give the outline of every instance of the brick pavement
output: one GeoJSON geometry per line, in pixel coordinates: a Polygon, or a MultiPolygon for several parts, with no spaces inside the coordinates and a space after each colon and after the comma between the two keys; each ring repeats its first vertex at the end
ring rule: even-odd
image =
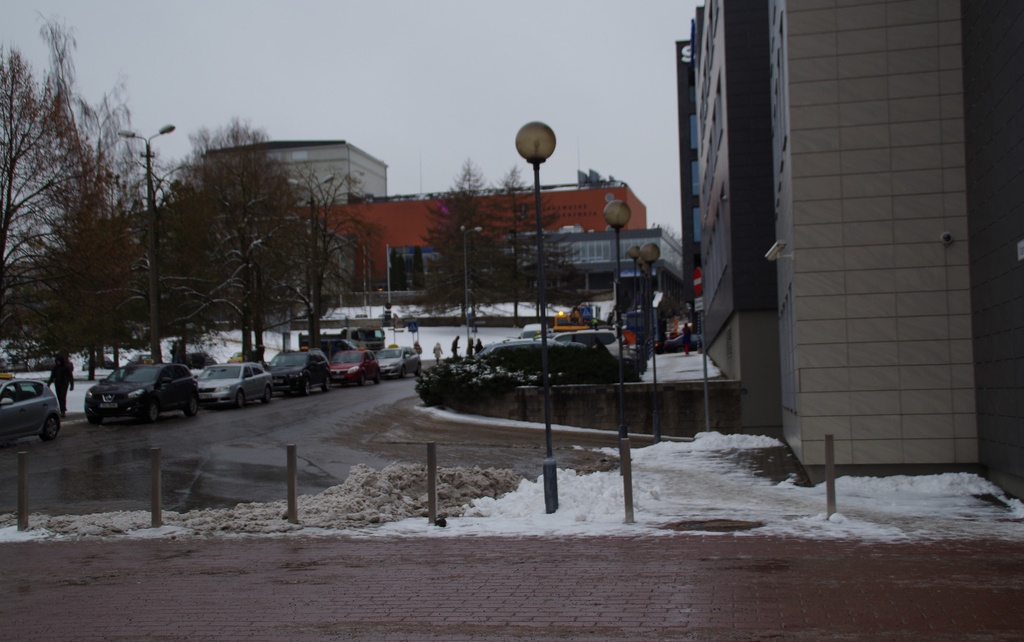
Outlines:
{"type": "Polygon", "coordinates": [[[579,640],[1018,640],[1024,638],[1024,544],[986,541],[886,545],[745,536],[670,533],[663,536],[563,538],[440,537],[403,538],[289,537],[31,542],[0,545],[0,640],[579,640]]]}

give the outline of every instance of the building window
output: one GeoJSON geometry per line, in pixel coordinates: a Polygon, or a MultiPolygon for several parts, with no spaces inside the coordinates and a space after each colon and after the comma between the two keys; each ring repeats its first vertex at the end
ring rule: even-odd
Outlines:
{"type": "Polygon", "coordinates": [[[690,132],[690,149],[694,150],[698,148],[699,134],[696,114],[689,114],[690,132]]]}
{"type": "Polygon", "coordinates": [[[692,234],[693,242],[699,244],[701,240],[701,229],[700,208],[696,207],[692,209],[693,225],[693,229],[692,234]]]}
{"type": "Polygon", "coordinates": [[[691,163],[691,194],[699,197],[700,191],[699,161],[693,160],[691,163]]]}

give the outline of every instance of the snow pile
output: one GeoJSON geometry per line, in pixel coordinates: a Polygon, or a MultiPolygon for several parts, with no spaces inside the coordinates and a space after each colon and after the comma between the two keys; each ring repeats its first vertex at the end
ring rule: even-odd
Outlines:
{"type": "MultiPolygon", "coordinates": [[[[164,531],[195,535],[222,533],[247,534],[274,534],[313,528],[332,530],[356,528],[411,518],[426,518],[428,514],[426,467],[422,465],[405,465],[391,464],[379,472],[363,465],[355,466],[345,481],[316,495],[305,495],[298,498],[299,525],[287,522],[287,502],[243,503],[229,509],[204,509],[185,513],[163,512],[164,531]]],[[[475,468],[438,469],[437,494],[439,516],[457,516],[463,514],[471,501],[480,498],[493,498],[514,490],[522,479],[509,470],[475,468]]],[[[40,536],[116,536],[151,527],[151,514],[147,511],[121,511],[77,516],[30,515],[30,529],[40,536]]],[[[16,524],[15,515],[0,515],[0,542],[5,530],[16,524]]]]}

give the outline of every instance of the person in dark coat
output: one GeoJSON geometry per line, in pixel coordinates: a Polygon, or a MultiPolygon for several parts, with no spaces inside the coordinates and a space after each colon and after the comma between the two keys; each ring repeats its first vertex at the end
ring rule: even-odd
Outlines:
{"type": "Polygon", "coordinates": [[[459,342],[459,338],[458,334],[453,341],[451,346],[452,358],[454,359],[458,358],[459,342]]]}
{"type": "Polygon", "coordinates": [[[478,356],[483,349],[483,345],[482,342],[478,336],[475,346],[475,351],[478,356]]]}
{"type": "Polygon", "coordinates": [[[690,354],[690,345],[692,336],[692,332],[690,328],[689,324],[685,324],[683,332],[683,345],[686,356],[690,354]]]}
{"type": "Polygon", "coordinates": [[[66,404],[67,392],[74,389],[74,383],[72,365],[61,355],[55,356],[55,364],[50,374],[48,382],[48,386],[56,385],[55,392],[62,417],[66,416],[66,404]]]}

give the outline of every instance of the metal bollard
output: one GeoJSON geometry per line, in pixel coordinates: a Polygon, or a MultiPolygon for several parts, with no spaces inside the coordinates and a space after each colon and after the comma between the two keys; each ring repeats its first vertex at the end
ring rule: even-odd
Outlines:
{"type": "Polygon", "coordinates": [[[17,531],[24,531],[28,529],[28,495],[27,472],[27,452],[18,452],[18,520],[17,531]]]}
{"type": "Polygon", "coordinates": [[[834,440],[832,434],[825,434],[825,457],[826,479],[827,509],[827,517],[829,518],[836,513],[835,465],[834,456],[834,440]]]}
{"type": "Polygon", "coordinates": [[[161,476],[160,447],[155,447],[150,449],[151,459],[151,528],[158,528],[162,526],[161,485],[161,476]]]}
{"type": "Polygon", "coordinates": [[[436,442],[427,442],[427,482],[428,504],[428,519],[430,525],[435,525],[437,518],[437,475],[436,446],[436,442]]]}
{"type": "Polygon", "coordinates": [[[620,451],[621,473],[623,481],[623,485],[625,509],[625,524],[634,524],[631,460],[630,439],[626,438],[620,440],[620,451]]]}
{"type": "Polygon", "coordinates": [[[297,452],[295,444],[287,444],[287,451],[288,502],[287,515],[288,521],[293,524],[298,524],[297,505],[297,452]]]}

